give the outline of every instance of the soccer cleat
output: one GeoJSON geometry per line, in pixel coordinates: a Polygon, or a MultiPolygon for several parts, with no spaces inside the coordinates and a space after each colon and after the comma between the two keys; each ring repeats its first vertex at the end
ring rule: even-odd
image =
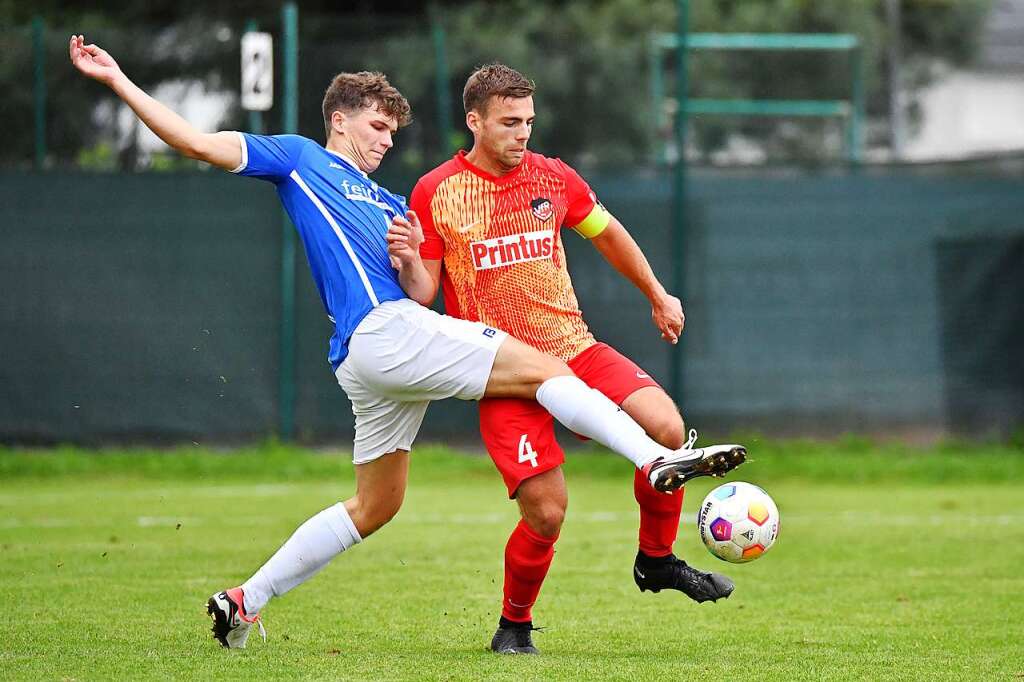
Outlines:
{"type": "Polygon", "coordinates": [[[243,591],[239,586],[225,591],[218,592],[211,596],[207,603],[207,611],[213,621],[212,630],[214,638],[225,648],[245,648],[252,624],[256,624],[264,641],[266,641],[266,632],[259,614],[247,615],[244,611],[243,591]]]}
{"type": "Polygon", "coordinates": [[[535,655],[541,652],[533,645],[531,632],[541,628],[534,628],[531,621],[523,622],[510,621],[502,616],[499,621],[499,626],[492,639],[490,647],[491,651],[501,654],[524,654],[535,655]]]}
{"type": "Polygon", "coordinates": [[[734,589],[734,583],[726,576],[716,573],[706,573],[691,567],[685,562],[670,554],[661,561],[646,559],[638,554],[633,571],[635,581],[641,592],[649,590],[657,594],[663,589],[674,589],[682,592],[698,603],[709,601],[714,602],[721,598],[728,598],[734,589]]]}
{"type": "Polygon", "coordinates": [[[693,449],[697,436],[696,430],[690,429],[688,443],[668,457],[658,458],[644,465],[641,470],[655,489],[661,492],[670,493],[684,486],[686,482],[694,478],[704,476],[721,477],[744,462],[746,458],[746,447],[736,444],[714,445],[693,449]]]}

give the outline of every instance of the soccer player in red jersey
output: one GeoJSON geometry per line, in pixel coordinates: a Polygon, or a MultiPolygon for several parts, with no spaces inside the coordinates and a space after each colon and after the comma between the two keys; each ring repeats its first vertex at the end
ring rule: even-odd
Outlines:
{"type": "MultiPolygon", "coordinates": [[[[685,321],[680,300],[666,292],[628,231],[598,201],[586,182],[566,163],[526,150],[534,121],[533,82],[507,66],[492,63],[470,75],[464,91],[466,122],[473,134],[474,146],[423,176],[412,191],[410,206],[420,220],[425,239],[419,251],[430,278],[417,289],[406,289],[411,297],[428,306],[442,285],[447,314],[496,326],[529,344],[566,361],[581,380],[611,398],[655,440],[669,448],[692,447],[697,435],[691,430],[689,440],[679,411],[669,396],[646,371],[608,345],[595,340],[584,321],[567,270],[560,229],[564,224],[593,243],[607,261],[651,301],[653,322],[667,342],[676,343],[685,321]]],[[[555,439],[551,416],[535,401],[510,398],[480,400],[480,423],[484,441],[523,517],[506,544],[503,612],[491,646],[496,652],[533,653],[531,610],[550,565],[567,505],[567,491],[561,468],[565,455],[555,439]]],[[[639,473],[634,480],[634,494],[640,508],[639,546],[633,576],[640,590],[678,589],[699,602],[728,597],[734,586],[726,576],[696,570],[672,554],[683,498],[682,488],[674,494],[657,493],[639,473]]],[[[416,228],[399,217],[393,229],[416,228]]]]}

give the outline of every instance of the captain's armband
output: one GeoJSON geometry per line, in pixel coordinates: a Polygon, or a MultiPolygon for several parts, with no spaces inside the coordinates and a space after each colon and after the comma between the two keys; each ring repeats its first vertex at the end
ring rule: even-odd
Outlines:
{"type": "Polygon", "coordinates": [[[602,233],[606,228],[610,222],[612,216],[600,203],[596,203],[591,211],[584,220],[577,225],[572,227],[578,234],[587,239],[591,239],[602,233]]]}

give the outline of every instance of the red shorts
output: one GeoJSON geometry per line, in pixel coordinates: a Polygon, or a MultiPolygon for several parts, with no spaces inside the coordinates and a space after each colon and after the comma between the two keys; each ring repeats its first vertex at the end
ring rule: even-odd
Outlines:
{"type": "MultiPolygon", "coordinates": [[[[555,438],[553,417],[535,400],[508,398],[486,398],[479,401],[480,430],[486,447],[504,480],[511,499],[523,480],[560,466],[564,461],[564,453],[555,438]]],[[[588,385],[600,391],[616,404],[620,404],[637,389],[660,385],[636,364],[608,345],[600,342],[581,353],[567,363],[576,375],[588,385]]]]}

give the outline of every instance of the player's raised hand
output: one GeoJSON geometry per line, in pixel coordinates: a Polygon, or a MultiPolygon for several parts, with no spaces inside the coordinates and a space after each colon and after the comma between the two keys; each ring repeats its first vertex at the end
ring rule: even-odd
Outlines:
{"type": "Polygon", "coordinates": [[[410,246],[418,251],[425,239],[421,224],[415,211],[409,210],[406,213],[406,217],[410,230],[409,240],[410,246]]]}
{"type": "Polygon", "coordinates": [[[405,218],[397,215],[393,217],[392,222],[386,235],[389,255],[393,266],[399,269],[405,264],[419,259],[419,248],[424,239],[422,228],[414,211],[408,211],[405,218]]]}
{"type": "Polygon", "coordinates": [[[652,302],[652,320],[661,333],[661,338],[673,344],[677,343],[685,323],[685,318],[680,299],[668,293],[652,302]]]}
{"type": "Polygon", "coordinates": [[[69,47],[70,58],[73,64],[81,73],[102,83],[109,85],[122,74],[121,70],[114,59],[104,50],[93,44],[86,45],[82,35],[71,36],[69,47]]]}

